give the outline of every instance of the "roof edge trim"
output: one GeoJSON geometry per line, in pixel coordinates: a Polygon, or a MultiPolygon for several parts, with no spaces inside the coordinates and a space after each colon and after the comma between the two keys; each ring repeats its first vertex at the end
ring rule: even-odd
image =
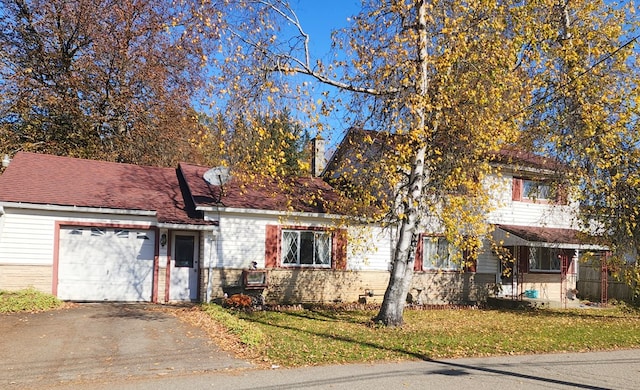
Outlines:
{"type": "Polygon", "coordinates": [[[68,206],[49,204],[21,203],[23,202],[0,202],[0,207],[4,209],[10,208],[53,211],[74,212],[88,213],[109,214],[125,215],[148,216],[157,216],[157,212],[152,210],[119,209],[96,207],[74,206],[68,206]]]}

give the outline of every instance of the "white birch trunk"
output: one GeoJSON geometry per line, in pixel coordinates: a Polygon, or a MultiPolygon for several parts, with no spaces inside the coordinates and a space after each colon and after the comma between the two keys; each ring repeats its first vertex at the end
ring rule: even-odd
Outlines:
{"type": "MultiPolygon", "coordinates": [[[[421,209],[420,209],[425,177],[425,158],[428,145],[422,143],[415,154],[412,162],[407,196],[402,205],[403,218],[400,220],[398,241],[395,249],[390,279],[380,311],[374,320],[388,326],[400,326],[403,322],[403,313],[413,276],[417,240],[419,236],[418,229],[421,209]]],[[[419,67],[417,93],[422,97],[428,91],[428,78],[426,20],[426,9],[424,1],[416,1],[417,13],[418,39],[416,43],[419,47],[419,67]]],[[[420,106],[416,108],[415,131],[424,132],[426,124],[426,113],[424,107],[420,106]]]]}

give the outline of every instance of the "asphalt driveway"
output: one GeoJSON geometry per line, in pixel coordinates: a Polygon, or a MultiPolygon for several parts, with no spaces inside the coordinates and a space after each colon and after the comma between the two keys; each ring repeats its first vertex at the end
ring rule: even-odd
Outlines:
{"type": "Polygon", "coordinates": [[[188,374],[251,367],[250,363],[235,359],[212,343],[202,331],[151,305],[101,303],[97,304],[79,304],[73,308],[41,313],[25,313],[0,315],[0,388],[12,389],[27,388],[47,388],[62,384],[99,382],[106,380],[188,374]]]}

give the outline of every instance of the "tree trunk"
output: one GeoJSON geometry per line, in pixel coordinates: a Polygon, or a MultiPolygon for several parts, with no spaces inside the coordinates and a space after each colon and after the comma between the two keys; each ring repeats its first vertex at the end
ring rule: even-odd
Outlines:
{"type": "Polygon", "coordinates": [[[414,158],[410,178],[409,192],[403,206],[404,217],[400,221],[398,241],[394,253],[394,257],[389,284],[388,284],[380,310],[374,321],[393,327],[403,325],[403,313],[407,295],[412,281],[416,247],[418,234],[417,230],[419,218],[419,211],[420,197],[422,192],[424,176],[424,160],[426,152],[426,146],[422,146],[417,152],[414,158]]]}
{"type": "MultiPolygon", "coordinates": [[[[390,279],[380,311],[374,320],[388,326],[400,326],[403,322],[403,314],[407,295],[411,286],[414,268],[416,247],[421,209],[421,200],[425,177],[425,161],[427,145],[423,136],[423,142],[419,147],[412,162],[407,196],[402,202],[398,241],[395,249],[390,279]]],[[[427,49],[426,7],[424,1],[416,1],[418,38],[416,43],[418,47],[418,72],[419,77],[416,92],[418,96],[426,96],[429,87],[428,68],[427,60],[428,54],[427,49]]],[[[425,133],[426,120],[427,112],[419,97],[415,109],[415,129],[420,132],[425,133]]]]}

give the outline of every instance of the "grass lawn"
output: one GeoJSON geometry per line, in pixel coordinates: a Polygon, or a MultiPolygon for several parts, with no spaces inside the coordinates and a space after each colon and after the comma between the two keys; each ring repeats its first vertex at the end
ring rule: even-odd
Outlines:
{"type": "Polygon", "coordinates": [[[590,351],[640,347],[640,311],[625,306],[601,309],[508,311],[471,309],[465,310],[407,310],[404,317],[405,323],[402,328],[386,328],[373,325],[369,320],[377,313],[373,311],[343,311],[329,309],[243,312],[227,310],[215,305],[204,305],[202,314],[214,319],[216,326],[214,333],[220,334],[220,328],[226,329],[228,334],[236,334],[237,345],[243,345],[242,354],[256,358],[264,362],[288,367],[297,366],[362,362],[519,354],[590,351]]]}

